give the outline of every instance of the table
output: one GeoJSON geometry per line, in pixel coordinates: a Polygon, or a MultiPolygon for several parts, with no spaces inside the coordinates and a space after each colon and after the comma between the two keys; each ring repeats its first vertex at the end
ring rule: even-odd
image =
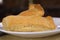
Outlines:
{"type": "Polygon", "coordinates": [[[25,38],[16,36],[10,35],[5,35],[0,37],[0,40],[60,40],[60,34],[56,34],[56,35],[46,37],[38,38],[25,38]]]}

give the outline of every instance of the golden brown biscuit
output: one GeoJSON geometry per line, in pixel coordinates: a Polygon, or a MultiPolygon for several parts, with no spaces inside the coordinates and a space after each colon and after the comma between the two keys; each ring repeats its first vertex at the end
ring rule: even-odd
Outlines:
{"type": "Polygon", "coordinates": [[[2,22],[3,26],[4,29],[9,31],[13,31],[24,32],[36,32],[34,31],[38,32],[36,31],[41,31],[54,30],[56,28],[54,23],[51,17],[51,20],[50,17],[45,18],[45,17],[32,16],[7,16],[9,17],[5,17],[2,22]]]}
{"type": "Polygon", "coordinates": [[[30,4],[29,7],[29,9],[20,13],[19,15],[28,16],[33,16],[31,15],[35,16],[37,15],[38,16],[43,16],[44,14],[44,10],[40,4],[30,4]]]}

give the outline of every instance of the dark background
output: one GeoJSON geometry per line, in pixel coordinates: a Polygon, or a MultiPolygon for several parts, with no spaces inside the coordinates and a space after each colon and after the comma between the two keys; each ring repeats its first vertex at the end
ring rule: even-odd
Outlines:
{"type": "MultiPolygon", "coordinates": [[[[16,15],[23,11],[28,9],[28,5],[29,1],[27,0],[2,0],[4,1],[3,4],[0,5],[0,20],[1,22],[3,18],[9,15],[16,15]]],[[[42,5],[45,11],[45,16],[49,16],[48,15],[55,17],[60,17],[60,0],[36,0],[32,1],[36,4],[38,4],[38,3],[42,5]]]]}

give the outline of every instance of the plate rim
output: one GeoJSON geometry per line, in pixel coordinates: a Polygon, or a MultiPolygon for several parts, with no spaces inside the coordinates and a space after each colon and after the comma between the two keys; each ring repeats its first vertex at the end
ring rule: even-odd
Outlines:
{"type": "Polygon", "coordinates": [[[49,31],[51,30],[47,31],[39,32],[16,32],[8,31],[0,29],[0,31],[7,33],[19,34],[38,34],[47,33],[56,32],[60,32],[60,29],[54,30],[49,31]]]}

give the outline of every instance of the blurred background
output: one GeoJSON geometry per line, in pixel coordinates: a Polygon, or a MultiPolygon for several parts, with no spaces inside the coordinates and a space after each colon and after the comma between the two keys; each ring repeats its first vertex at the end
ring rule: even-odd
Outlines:
{"type": "MultiPolygon", "coordinates": [[[[27,10],[28,8],[29,1],[27,0],[0,0],[0,22],[1,22],[3,18],[9,15],[16,15],[23,11],[27,10]]],[[[41,4],[45,11],[45,16],[49,15],[55,17],[60,17],[60,0],[34,0],[33,3],[37,4],[41,4]]]]}

